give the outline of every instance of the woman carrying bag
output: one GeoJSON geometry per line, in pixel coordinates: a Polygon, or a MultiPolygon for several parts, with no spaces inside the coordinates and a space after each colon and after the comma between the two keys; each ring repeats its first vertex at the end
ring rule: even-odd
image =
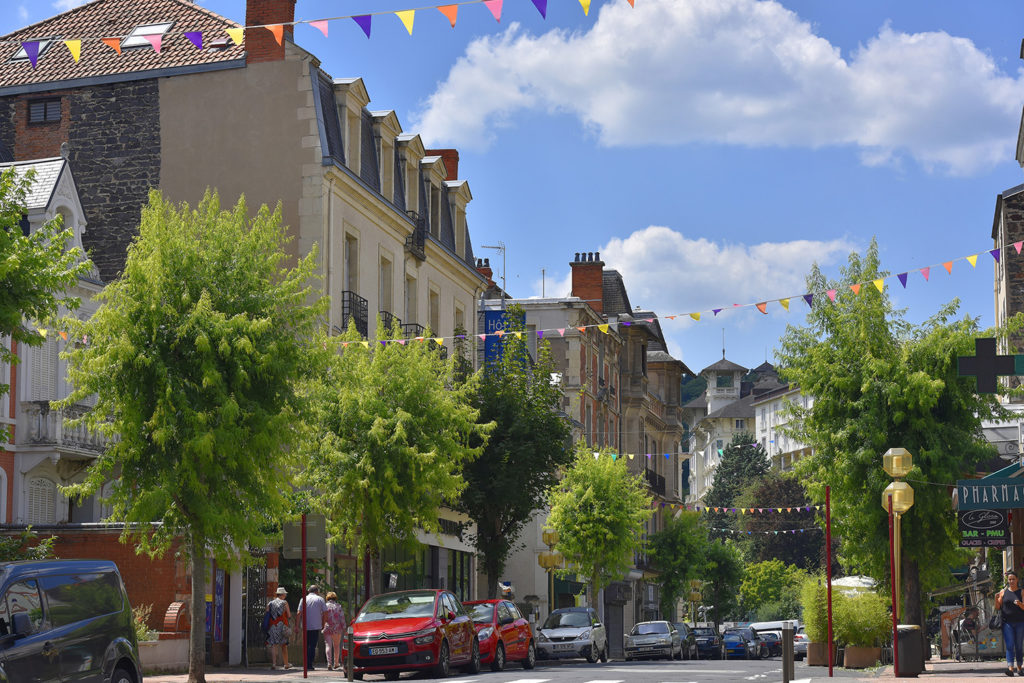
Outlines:
{"type": "Polygon", "coordinates": [[[1021,675],[1021,667],[1024,662],[1024,597],[1019,586],[1017,573],[1012,570],[1005,572],[1006,580],[1006,587],[996,595],[995,606],[1002,620],[1002,631],[1008,668],[1006,672],[1006,676],[1021,675]]]}

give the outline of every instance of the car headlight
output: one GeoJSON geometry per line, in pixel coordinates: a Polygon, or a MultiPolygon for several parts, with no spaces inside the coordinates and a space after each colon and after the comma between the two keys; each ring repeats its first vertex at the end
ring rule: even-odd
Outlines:
{"type": "Polygon", "coordinates": [[[671,643],[670,639],[666,638],[660,638],[658,642],[659,642],[660,645],[666,645],[671,643]]]}
{"type": "Polygon", "coordinates": [[[541,642],[550,642],[548,637],[545,635],[543,631],[539,631],[538,634],[538,641],[541,642]]]}
{"type": "Polygon", "coordinates": [[[478,632],[478,640],[485,640],[491,637],[494,632],[493,626],[489,626],[482,629],[478,632]]]}
{"type": "Polygon", "coordinates": [[[578,635],[576,639],[579,640],[590,638],[591,633],[590,629],[582,632],[578,635]]]}
{"type": "Polygon", "coordinates": [[[434,641],[435,637],[435,630],[432,628],[415,632],[411,634],[414,643],[419,645],[428,644],[434,641]]]}

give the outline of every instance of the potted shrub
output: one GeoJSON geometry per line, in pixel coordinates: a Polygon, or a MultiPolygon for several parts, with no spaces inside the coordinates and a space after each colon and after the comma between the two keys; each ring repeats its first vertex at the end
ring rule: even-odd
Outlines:
{"type": "Polygon", "coordinates": [[[887,602],[883,597],[874,593],[863,592],[855,595],[842,597],[838,611],[834,609],[835,637],[836,641],[844,646],[844,668],[867,668],[875,665],[881,658],[881,646],[888,636],[891,623],[887,609],[887,602]]]}
{"type": "MultiPolygon", "coordinates": [[[[827,588],[824,578],[817,576],[811,576],[802,583],[801,590],[801,603],[803,611],[803,621],[806,634],[809,640],[807,654],[807,662],[809,666],[828,666],[827,647],[828,634],[827,609],[827,588]]],[[[841,599],[839,592],[833,591],[833,611],[841,599]]],[[[833,663],[837,660],[833,651],[833,663]]]]}

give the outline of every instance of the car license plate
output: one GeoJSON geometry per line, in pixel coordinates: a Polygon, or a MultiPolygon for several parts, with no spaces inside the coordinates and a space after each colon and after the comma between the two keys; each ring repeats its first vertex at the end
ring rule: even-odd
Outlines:
{"type": "Polygon", "coordinates": [[[397,646],[390,646],[388,647],[373,647],[369,648],[369,654],[372,656],[395,654],[399,651],[397,646]]]}
{"type": "Polygon", "coordinates": [[[640,647],[639,650],[644,651],[650,651],[656,649],[652,646],[643,646],[645,647],[640,647]]]}
{"type": "Polygon", "coordinates": [[[555,650],[571,650],[573,649],[573,645],[571,644],[557,644],[554,646],[555,650]]]}

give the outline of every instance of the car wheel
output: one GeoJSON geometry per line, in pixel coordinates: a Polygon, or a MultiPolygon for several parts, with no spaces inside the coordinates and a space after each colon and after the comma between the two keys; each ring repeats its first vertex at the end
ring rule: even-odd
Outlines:
{"type": "Polygon", "coordinates": [[[364,673],[355,673],[352,677],[356,680],[362,681],[364,677],[364,673]]]}
{"type": "Polygon", "coordinates": [[[596,644],[596,642],[592,642],[587,656],[586,658],[588,662],[592,664],[598,662],[598,654],[596,644]]]}
{"type": "Polygon", "coordinates": [[[494,657],[491,664],[491,670],[496,672],[504,670],[505,665],[505,650],[503,645],[500,641],[496,646],[494,657]]]}
{"type": "Polygon", "coordinates": [[[626,656],[625,659],[626,662],[630,662],[634,659],[632,657],[626,656]]]}
{"type": "Polygon", "coordinates": [[[463,669],[464,673],[475,674],[481,670],[481,665],[479,647],[479,641],[474,637],[471,647],[471,657],[469,662],[463,669]]]}
{"type": "Polygon", "coordinates": [[[605,663],[609,662],[608,647],[607,641],[601,651],[600,658],[601,662],[605,663]]]}
{"type": "Polygon", "coordinates": [[[114,672],[111,679],[111,683],[134,683],[134,680],[130,673],[123,668],[119,667],[114,672]]]}
{"type": "Polygon", "coordinates": [[[680,644],[680,647],[674,658],[675,660],[680,661],[683,659],[683,651],[682,644],[680,644]]]}
{"type": "Polygon", "coordinates": [[[435,678],[444,678],[448,676],[450,672],[450,651],[447,641],[442,641],[439,651],[438,657],[433,669],[435,678]]]}
{"type": "Polygon", "coordinates": [[[528,670],[534,668],[536,664],[536,650],[534,642],[530,641],[527,652],[527,657],[522,661],[523,668],[528,670]]]}
{"type": "Polygon", "coordinates": [[[390,681],[397,681],[400,677],[400,672],[396,671],[387,671],[384,675],[385,680],[390,681]]]}

